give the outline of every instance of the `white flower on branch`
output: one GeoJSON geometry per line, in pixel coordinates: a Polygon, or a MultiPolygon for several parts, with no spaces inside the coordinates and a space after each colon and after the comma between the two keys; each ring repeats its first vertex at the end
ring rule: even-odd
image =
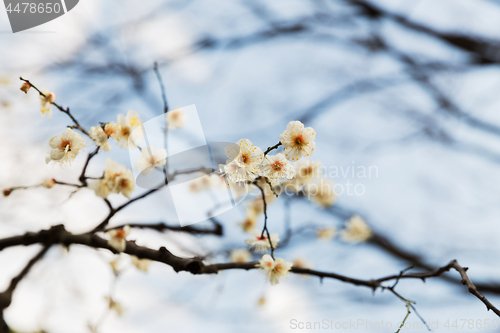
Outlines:
{"type": "Polygon", "coordinates": [[[90,128],[90,136],[100,148],[104,151],[111,151],[112,149],[111,145],[108,139],[108,136],[101,126],[95,126],[90,128]]]}
{"type": "Polygon", "coordinates": [[[166,163],[167,154],[166,150],[161,148],[157,148],[153,146],[149,146],[141,149],[141,155],[136,159],[134,168],[144,175],[148,175],[157,167],[163,167],[166,163]]]}
{"type": "Polygon", "coordinates": [[[245,249],[236,249],[230,252],[230,261],[236,263],[242,263],[247,262],[251,259],[251,255],[249,251],[245,249]]]}
{"type": "Polygon", "coordinates": [[[52,118],[52,113],[51,106],[54,102],[56,97],[55,93],[51,92],[44,93],[45,96],[41,95],[40,94],[41,112],[44,117],[47,116],[48,120],[52,118]]]}
{"type": "Polygon", "coordinates": [[[286,157],[290,160],[295,161],[299,160],[302,156],[310,156],[313,152],[315,148],[315,133],[314,129],[310,127],[304,128],[304,125],[299,121],[292,121],[287,125],[287,129],[279,136],[280,140],[284,147],[286,157]]]}
{"type": "MultiPolygon", "coordinates": [[[[293,166],[289,162],[283,154],[279,153],[275,155],[266,155],[264,162],[261,168],[261,175],[266,177],[270,180],[272,185],[275,186],[279,185],[283,180],[288,179],[292,179],[295,175],[295,170],[293,166]]],[[[268,187],[267,183],[265,186],[268,187]]]]}
{"type": "MultiPolygon", "coordinates": [[[[270,243],[266,233],[264,231],[264,235],[262,235],[262,231],[254,230],[253,229],[252,236],[252,237],[246,240],[245,239],[245,243],[255,250],[255,252],[261,252],[261,253],[265,252],[271,248],[270,243]]],[[[279,240],[279,235],[275,233],[276,234],[270,234],[270,237],[273,248],[276,248],[278,244],[279,240]]]]}
{"type": "Polygon", "coordinates": [[[61,135],[53,137],[49,142],[50,147],[52,148],[49,156],[47,157],[46,162],[48,163],[51,161],[64,162],[69,161],[75,158],[78,154],[80,149],[84,147],[86,144],[80,134],[76,133],[72,129],[68,128],[63,131],[61,135]]]}
{"type": "Polygon", "coordinates": [[[279,283],[280,278],[286,278],[288,273],[291,269],[294,263],[284,261],[283,259],[279,258],[275,260],[268,254],[264,254],[259,262],[258,267],[263,270],[264,270],[267,276],[271,283],[271,285],[275,285],[279,283]]]}
{"type": "Polygon", "coordinates": [[[241,139],[234,145],[228,145],[225,149],[226,156],[229,158],[226,165],[221,172],[228,177],[229,180],[235,182],[249,180],[247,181],[252,181],[259,175],[259,167],[264,157],[263,151],[258,147],[253,145],[251,141],[247,139],[241,139]]]}
{"type": "Polygon", "coordinates": [[[352,243],[356,243],[363,242],[367,240],[372,236],[372,232],[370,228],[366,222],[358,215],[354,215],[348,220],[344,230],[342,231],[341,235],[341,239],[347,242],[352,243]]]}
{"type": "Polygon", "coordinates": [[[129,234],[130,232],[130,228],[128,225],[122,228],[109,230],[108,232],[107,232],[110,237],[108,241],[108,245],[112,247],[118,251],[121,252],[125,251],[126,245],[126,238],[129,234]]]}
{"type": "Polygon", "coordinates": [[[189,192],[194,193],[198,193],[209,189],[212,185],[212,179],[211,175],[204,175],[200,177],[191,181],[189,184],[188,188],[189,192]]]}
{"type": "Polygon", "coordinates": [[[114,138],[118,141],[118,145],[123,148],[137,148],[137,143],[145,136],[141,127],[142,123],[138,114],[136,111],[130,110],[126,116],[119,114],[117,117],[117,122],[119,126],[119,130],[118,134],[114,138]]]}
{"type": "Polygon", "coordinates": [[[184,111],[183,111],[179,109],[171,111],[170,111],[166,113],[167,123],[168,130],[169,129],[173,129],[180,128],[184,127],[185,121],[186,116],[184,111]]]}
{"type": "Polygon", "coordinates": [[[88,186],[89,188],[94,190],[97,196],[105,198],[112,193],[122,193],[125,197],[130,198],[135,186],[132,171],[127,169],[124,165],[119,164],[110,158],[108,158],[105,163],[104,174],[103,178],[91,181],[88,186]]]}

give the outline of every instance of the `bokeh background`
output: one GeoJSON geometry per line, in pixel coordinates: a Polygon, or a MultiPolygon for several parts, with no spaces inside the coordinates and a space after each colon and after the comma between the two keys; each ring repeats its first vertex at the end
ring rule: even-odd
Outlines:
{"type": "MultiPolygon", "coordinates": [[[[422,267],[439,267],[454,259],[469,269],[471,280],[486,287],[485,295],[495,304],[500,304],[499,228],[500,130],[500,43],[500,3],[492,0],[400,0],[150,1],[111,1],[81,0],[75,9],[55,21],[12,35],[6,13],[0,9],[1,80],[0,101],[0,187],[32,185],[51,177],[75,182],[86,158],[80,155],[70,166],[45,165],[49,139],[70,124],[66,116],[55,110],[52,121],[40,117],[38,95],[19,92],[19,75],[56,93],[58,103],[69,107],[85,128],[116,119],[116,115],[134,108],[145,121],[163,113],[160,89],[153,71],[153,62],[158,62],[171,108],[196,104],[207,141],[235,142],[244,137],[264,149],[274,144],[290,120],[300,120],[317,131],[315,158],[328,167],[377,167],[377,176],[361,178],[347,174],[331,179],[338,184],[361,184],[365,190],[362,195],[340,195],[332,209],[321,209],[304,200],[290,200],[291,228],[301,231],[277,255],[288,260],[304,257],[314,268],[366,279],[395,274],[417,260],[422,267]],[[314,226],[339,227],[352,212],[364,217],[379,237],[355,246],[336,239],[326,242],[315,238],[314,226]]],[[[228,271],[212,276],[194,276],[154,262],[147,274],[132,268],[123,254],[123,272],[116,280],[109,265],[112,254],[73,245],[69,252],[55,246],[18,286],[11,306],[5,312],[5,320],[18,332],[89,332],[88,326],[98,324],[98,332],[292,332],[290,321],[364,321],[398,323],[406,313],[405,304],[392,295],[331,280],[293,276],[273,288],[258,271],[228,271]],[[126,309],[121,317],[107,310],[110,295],[126,309]],[[262,296],[267,300],[263,306],[257,303],[262,296]]],[[[107,213],[106,205],[89,190],[81,190],[70,198],[71,188],[19,190],[0,200],[0,238],[64,223],[69,231],[84,232],[98,224],[107,213]]],[[[459,319],[458,333],[472,331],[461,327],[460,319],[499,320],[455,280],[436,279],[401,282],[396,290],[416,303],[417,311],[430,324],[440,322],[436,332],[448,331],[443,324],[459,319]]],[[[154,247],[164,246],[181,256],[204,255],[218,250],[244,246],[246,236],[236,224],[245,218],[243,205],[218,217],[225,227],[225,235],[198,237],[182,233],[133,230],[131,236],[139,244],[154,247]]],[[[112,219],[112,224],[170,221],[175,217],[163,195],[155,195],[129,207],[112,219]]],[[[40,247],[9,248],[0,253],[0,286],[2,291],[40,247]]],[[[283,198],[269,206],[270,231],[283,234],[286,209],[283,198]]],[[[89,174],[99,176],[107,156],[130,165],[127,153],[115,146],[111,153],[99,154],[89,167],[89,174]]],[[[412,332],[427,331],[413,312],[408,321],[416,325],[412,332]]],[[[228,261],[222,254],[208,259],[212,262],[228,261]]],[[[348,331],[373,332],[362,326],[348,331]]],[[[114,204],[126,200],[119,196],[111,198],[114,204]]],[[[445,275],[459,277],[455,271],[445,275]]]]}

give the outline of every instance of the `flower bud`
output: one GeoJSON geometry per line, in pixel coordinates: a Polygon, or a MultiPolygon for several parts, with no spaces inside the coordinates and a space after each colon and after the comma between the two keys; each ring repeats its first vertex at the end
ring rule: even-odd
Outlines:
{"type": "Polygon", "coordinates": [[[31,87],[31,85],[29,83],[25,82],[23,82],[22,86],[21,84],[20,90],[26,93],[28,92],[28,91],[31,87]]]}
{"type": "Polygon", "coordinates": [[[9,196],[12,192],[13,191],[12,188],[8,188],[3,190],[3,194],[5,197],[9,196]]]}
{"type": "Polygon", "coordinates": [[[48,189],[50,189],[54,186],[55,182],[55,180],[53,179],[47,179],[43,181],[42,186],[48,189]]]}

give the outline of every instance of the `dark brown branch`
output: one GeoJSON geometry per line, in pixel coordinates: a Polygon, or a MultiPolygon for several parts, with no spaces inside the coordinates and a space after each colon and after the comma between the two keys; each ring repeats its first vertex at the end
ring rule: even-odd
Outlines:
{"type": "MultiPolygon", "coordinates": [[[[74,117],[71,113],[69,108],[64,109],[64,108],[55,102],[51,103],[53,105],[62,112],[68,115],[71,119],[75,125],[76,126],[72,126],[72,127],[77,129],[89,137],[90,137],[89,133],[84,129],[74,117]]],[[[46,95],[35,86],[28,80],[21,77],[19,79],[27,83],[38,92],[41,96],[46,97],[46,95]]]]}
{"type": "Polygon", "coordinates": [[[100,149],[99,145],[95,150],[88,155],[87,159],[80,175],[79,180],[82,184],[82,185],[87,186],[87,178],[85,175],[87,169],[90,161],[95,155],[97,155],[100,149]]]}
{"type": "Polygon", "coordinates": [[[158,231],[165,231],[165,230],[195,234],[211,234],[219,236],[222,236],[223,234],[222,228],[220,224],[216,224],[214,228],[212,229],[199,228],[192,226],[183,226],[185,227],[168,225],[163,222],[158,223],[152,223],[146,224],[130,223],[106,229],[106,230],[119,229],[124,227],[127,225],[132,228],[145,229],[150,229],[158,231]]]}
{"type": "Polygon", "coordinates": [[[283,144],[280,142],[274,145],[275,146],[268,147],[264,153],[264,156],[268,154],[271,151],[275,149],[279,149],[277,148],[283,144]]]}

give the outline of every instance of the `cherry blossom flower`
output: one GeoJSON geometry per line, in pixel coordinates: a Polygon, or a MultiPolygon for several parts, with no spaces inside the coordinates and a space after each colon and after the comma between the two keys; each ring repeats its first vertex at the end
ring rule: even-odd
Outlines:
{"type": "Polygon", "coordinates": [[[225,149],[226,156],[230,159],[227,162],[226,166],[230,165],[231,166],[222,170],[228,177],[230,181],[246,181],[244,180],[252,181],[259,175],[259,167],[264,157],[263,151],[258,147],[254,146],[250,140],[246,139],[241,139],[234,145],[228,145],[225,149]]]}
{"type": "Polygon", "coordinates": [[[142,149],[140,155],[135,162],[135,169],[142,173],[144,175],[148,175],[157,167],[163,167],[166,163],[167,154],[166,150],[161,148],[157,148],[153,146],[149,146],[142,149]]]}
{"type": "MultiPolygon", "coordinates": [[[[255,252],[262,252],[260,253],[266,252],[269,248],[270,250],[270,245],[269,240],[265,232],[261,238],[262,232],[263,231],[253,230],[252,235],[252,237],[246,240],[245,239],[245,243],[255,250],[255,252]]],[[[279,239],[279,235],[277,234],[270,234],[271,241],[274,249],[278,246],[279,239]]]]}
{"type": "Polygon", "coordinates": [[[185,121],[186,116],[184,111],[183,111],[179,109],[171,111],[170,111],[166,113],[167,123],[168,130],[169,129],[173,129],[180,128],[184,127],[185,121]]]}
{"type": "Polygon", "coordinates": [[[63,131],[61,135],[53,137],[49,142],[50,147],[52,148],[50,154],[46,160],[47,163],[51,161],[64,162],[72,160],[76,157],[80,149],[84,147],[86,144],[80,134],[76,133],[72,129],[68,128],[63,131]]]}
{"type": "Polygon", "coordinates": [[[299,160],[303,156],[310,156],[313,152],[315,148],[315,133],[314,129],[310,127],[304,128],[304,125],[299,121],[292,121],[287,125],[287,129],[280,135],[280,141],[283,145],[285,149],[285,153],[286,157],[290,160],[295,161],[299,160]]]}
{"type": "Polygon", "coordinates": [[[121,130],[120,125],[113,121],[108,123],[104,126],[104,131],[108,137],[112,137],[114,139],[118,141],[120,140],[121,130]]]}
{"type": "Polygon", "coordinates": [[[123,148],[137,148],[137,142],[141,140],[145,136],[141,127],[142,123],[138,114],[136,111],[131,110],[127,112],[127,116],[120,114],[117,117],[117,121],[118,125],[120,125],[118,134],[116,137],[119,146],[123,148]]]}
{"type": "Polygon", "coordinates": [[[351,243],[356,243],[363,242],[369,239],[372,235],[372,231],[368,225],[359,215],[354,215],[348,220],[344,230],[343,230],[341,234],[341,240],[351,243]]]}
{"type": "Polygon", "coordinates": [[[237,225],[240,225],[242,227],[243,231],[248,232],[252,231],[255,227],[257,223],[257,213],[252,209],[248,209],[247,212],[246,219],[242,222],[237,225]]]}
{"type": "Polygon", "coordinates": [[[45,179],[42,183],[41,185],[45,188],[50,189],[55,185],[55,180],[53,179],[45,179]]]}
{"type": "Polygon", "coordinates": [[[100,148],[104,151],[111,151],[112,149],[111,145],[108,139],[108,136],[101,126],[95,126],[90,128],[90,136],[100,148]]]}
{"type": "Polygon", "coordinates": [[[264,254],[259,262],[258,267],[265,271],[267,276],[271,283],[271,285],[275,285],[279,283],[280,278],[286,278],[288,273],[291,269],[294,263],[284,261],[283,259],[279,258],[275,260],[268,254],[264,254]]]}
{"type": "Polygon", "coordinates": [[[147,272],[151,263],[151,260],[145,259],[139,259],[139,258],[135,256],[131,256],[131,261],[134,266],[138,269],[144,272],[147,272]]]}
{"type": "Polygon", "coordinates": [[[51,92],[50,92],[43,94],[46,96],[40,95],[41,111],[41,112],[44,117],[47,116],[48,120],[52,118],[52,113],[51,106],[54,102],[56,97],[55,93],[51,92]]]}
{"type": "Polygon", "coordinates": [[[31,85],[29,83],[25,82],[23,82],[20,88],[20,90],[26,93],[28,92],[28,91],[31,87],[31,85]]]}
{"type": "Polygon", "coordinates": [[[245,249],[236,249],[230,252],[230,260],[231,262],[240,263],[248,262],[251,258],[251,255],[249,251],[245,249]]]}
{"type": "Polygon", "coordinates": [[[265,157],[263,166],[261,168],[261,175],[262,175],[270,179],[272,185],[275,186],[279,185],[284,179],[292,179],[295,175],[295,170],[293,166],[289,162],[283,154],[279,153],[275,155],[266,155],[265,157]]]}
{"type": "Polygon", "coordinates": [[[316,234],[319,239],[324,240],[329,240],[333,239],[336,235],[337,231],[335,228],[331,227],[332,228],[321,228],[317,229],[316,234]]]}
{"type": "Polygon", "coordinates": [[[114,229],[110,230],[107,232],[110,237],[108,241],[108,245],[112,247],[119,252],[121,252],[125,251],[126,245],[126,238],[129,234],[130,232],[130,228],[128,225],[124,227],[119,229],[114,229]]]}
{"type": "Polygon", "coordinates": [[[306,195],[308,199],[314,202],[323,207],[327,207],[332,205],[336,199],[336,195],[334,190],[333,183],[329,180],[325,178],[319,178],[314,182],[309,184],[304,187],[306,195]]]}
{"type": "Polygon", "coordinates": [[[132,171],[127,169],[124,165],[119,164],[110,158],[108,158],[105,163],[104,174],[103,178],[91,181],[88,185],[89,188],[94,190],[97,196],[105,198],[112,193],[122,193],[125,197],[130,198],[135,186],[132,171]]]}
{"type": "Polygon", "coordinates": [[[226,164],[220,164],[219,167],[219,171],[222,176],[226,178],[229,182],[234,183],[246,182],[247,180],[247,173],[245,167],[241,166],[238,162],[228,160],[226,164]]]}

